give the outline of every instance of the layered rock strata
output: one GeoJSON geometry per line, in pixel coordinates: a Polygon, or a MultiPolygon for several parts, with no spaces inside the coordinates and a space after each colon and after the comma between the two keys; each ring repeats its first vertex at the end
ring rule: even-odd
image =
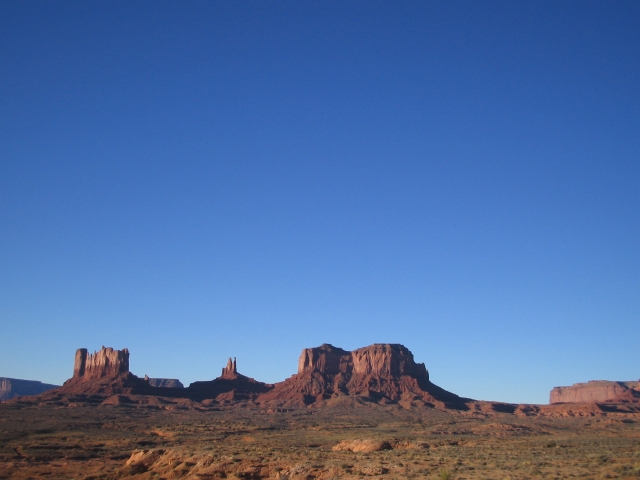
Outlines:
{"type": "Polygon", "coordinates": [[[640,397],[640,381],[625,382],[611,381],[590,381],[586,383],[578,383],[571,386],[559,387],[554,387],[550,393],[550,404],[563,403],[594,403],[611,401],[625,397],[640,397]]]}

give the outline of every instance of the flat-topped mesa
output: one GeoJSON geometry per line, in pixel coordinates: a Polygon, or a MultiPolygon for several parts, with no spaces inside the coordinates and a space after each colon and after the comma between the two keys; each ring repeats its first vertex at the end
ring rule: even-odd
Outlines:
{"type": "Polygon", "coordinates": [[[110,347],[107,348],[103,346],[100,350],[89,355],[86,348],[77,349],[75,357],[73,378],[80,378],[84,380],[98,379],[105,377],[113,377],[129,372],[129,353],[128,349],[116,350],[110,347]]]}
{"type": "Polygon", "coordinates": [[[614,400],[624,395],[629,395],[636,396],[640,395],[640,381],[625,382],[611,381],[590,381],[586,383],[577,383],[571,386],[561,387],[554,387],[550,393],[550,404],[563,403],[591,403],[604,402],[608,400],[614,400]]]}
{"type": "Polygon", "coordinates": [[[324,344],[319,347],[303,349],[298,364],[298,373],[286,380],[275,385],[274,389],[260,396],[257,401],[272,402],[302,402],[308,405],[317,401],[322,401],[345,396],[358,397],[366,397],[374,401],[389,401],[410,403],[421,402],[426,405],[443,407],[464,408],[463,403],[468,400],[446,391],[430,382],[428,372],[424,364],[415,362],[412,353],[401,344],[375,344],[349,352],[329,344],[324,344]]]}
{"type": "Polygon", "coordinates": [[[236,379],[238,376],[236,360],[234,356],[233,360],[229,357],[226,367],[222,367],[222,373],[220,378],[227,379],[236,379]]]}
{"type": "Polygon", "coordinates": [[[145,375],[144,380],[148,382],[152,387],[171,388],[177,388],[181,389],[185,387],[178,379],[162,378],[151,378],[147,375],[145,375]]]}
{"type": "Polygon", "coordinates": [[[403,375],[407,375],[428,381],[429,377],[425,365],[415,363],[413,355],[407,348],[399,344],[375,344],[355,350],[351,352],[333,346],[329,344],[324,344],[319,347],[304,349],[299,359],[298,368],[298,374],[306,372],[318,372],[325,375],[336,375],[341,373],[349,376],[353,374],[380,377],[399,377],[403,375]]]}

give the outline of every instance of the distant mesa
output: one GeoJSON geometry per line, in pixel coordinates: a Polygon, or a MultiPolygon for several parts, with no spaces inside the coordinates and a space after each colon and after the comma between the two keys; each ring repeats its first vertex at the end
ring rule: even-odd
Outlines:
{"type": "Polygon", "coordinates": [[[184,388],[184,386],[178,379],[158,378],[150,378],[146,374],[144,378],[152,387],[165,388],[184,388]]]}
{"type": "Polygon", "coordinates": [[[550,404],[567,403],[597,403],[611,401],[633,400],[640,397],[640,381],[609,381],[598,380],[585,383],[577,383],[571,386],[555,387],[551,390],[550,397],[550,404]]]}
{"type": "Polygon", "coordinates": [[[0,377],[0,402],[3,401],[22,396],[28,396],[37,395],[47,391],[58,387],[58,385],[47,384],[39,381],[25,380],[4,377],[0,377]]]}

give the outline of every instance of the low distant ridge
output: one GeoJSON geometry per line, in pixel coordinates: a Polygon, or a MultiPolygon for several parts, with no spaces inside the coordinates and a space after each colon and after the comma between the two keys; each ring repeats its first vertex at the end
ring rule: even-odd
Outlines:
{"type": "Polygon", "coordinates": [[[184,388],[184,386],[178,379],[158,378],[151,378],[145,375],[144,380],[148,382],[152,387],[167,388],[184,388]]]}
{"type": "Polygon", "coordinates": [[[597,380],[584,383],[577,383],[571,386],[554,387],[550,393],[550,404],[565,403],[593,403],[620,400],[629,400],[635,398],[640,398],[640,381],[612,381],[597,380]]]}
{"type": "Polygon", "coordinates": [[[0,377],[0,401],[6,401],[16,397],[37,395],[47,391],[58,387],[58,385],[47,384],[39,381],[26,380],[4,377],[0,377]]]}

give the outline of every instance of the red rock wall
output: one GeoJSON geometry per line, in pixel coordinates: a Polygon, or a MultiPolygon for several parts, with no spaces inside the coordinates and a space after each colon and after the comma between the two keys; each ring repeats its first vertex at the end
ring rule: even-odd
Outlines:
{"type": "Polygon", "coordinates": [[[398,377],[404,375],[419,376],[424,375],[428,375],[424,364],[416,364],[412,354],[406,347],[398,344],[375,344],[351,352],[353,359],[353,372],[356,374],[367,375],[371,375],[383,377],[398,377]]]}
{"type": "Polygon", "coordinates": [[[345,373],[351,369],[352,362],[351,353],[342,349],[333,346],[328,344],[324,344],[316,348],[308,348],[303,350],[299,359],[298,370],[298,374],[308,371],[316,371],[324,374],[335,375],[341,372],[345,373]]]}
{"type": "Polygon", "coordinates": [[[115,350],[110,347],[106,348],[103,346],[101,350],[89,355],[86,349],[78,349],[76,353],[74,365],[74,378],[81,378],[86,380],[107,377],[116,376],[120,374],[129,372],[129,353],[127,349],[119,350],[115,350]]]}
{"type": "Polygon", "coordinates": [[[376,344],[349,352],[331,345],[325,344],[320,347],[304,349],[299,359],[298,374],[308,371],[315,371],[327,375],[335,375],[339,374],[387,377],[398,377],[404,375],[408,375],[428,378],[428,373],[424,365],[415,363],[412,353],[404,346],[397,344],[376,344]]]}

